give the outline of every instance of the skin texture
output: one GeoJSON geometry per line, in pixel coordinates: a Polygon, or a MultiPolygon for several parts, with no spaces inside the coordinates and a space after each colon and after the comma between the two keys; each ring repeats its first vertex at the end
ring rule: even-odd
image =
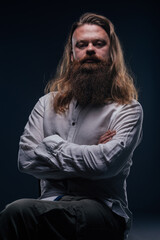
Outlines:
{"type": "Polygon", "coordinates": [[[72,41],[72,53],[71,60],[80,60],[84,58],[86,56],[95,56],[100,58],[104,60],[108,60],[109,54],[110,41],[108,35],[104,29],[97,25],[84,24],[76,29],[73,34],[72,41]]]}
{"type": "Polygon", "coordinates": [[[112,138],[116,133],[116,131],[114,131],[108,130],[105,134],[100,137],[98,144],[102,144],[106,143],[112,139],[112,138]]]}
{"type": "MultiPolygon", "coordinates": [[[[75,60],[79,61],[88,56],[88,58],[87,62],[92,64],[95,61],[90,58],[95,57],[97,57],[103,60],[108,60],[109,56],[110,41],[108,35],[104,29],[97,25],[85,24],[76,29],[73,34],[72,41],[72,50],[71,61],[75,60]]],[[[105,134],[101,136],[98,142],[98,144],[102,144],[106,143],[112,139],[112,138],[116,133],[116,131],[114,131],[108,130],[105,134]]]]}

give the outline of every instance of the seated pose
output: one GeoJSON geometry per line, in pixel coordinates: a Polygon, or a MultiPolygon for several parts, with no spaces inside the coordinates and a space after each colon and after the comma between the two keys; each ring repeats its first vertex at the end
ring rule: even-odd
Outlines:
{"type": "Polygon", "coordinates": [[[45,95],[41,97],[33,109],[20,139],[18,159],[18,166],[20,171],[30,174],[40,180],[41,190],[41,195],[39,199],[21,199],[7,205],[0,215],[0,240],[6,240],[56,239],[81,240],[99,239],[116,240],[126,239],[131,225],[131,213],[128,208],[126,188],[126,180],[129,174],[132,163],[133,152],[141,140],[143,110],[137,99],[137,92],[132,78],[128,72],[125,63],[121,46],[112,23],[106,17],[92,13],[84,13],[79,20],[73,24],[66,44],[63,56],[58,66],[55,78],[48,82],[45,91],[45,95]]]}

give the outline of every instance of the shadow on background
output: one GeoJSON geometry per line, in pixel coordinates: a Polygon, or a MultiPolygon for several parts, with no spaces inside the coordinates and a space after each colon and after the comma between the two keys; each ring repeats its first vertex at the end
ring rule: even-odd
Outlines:
{"type": "Polygon", "coordinates": [[[133,163],[128,181],[128,187],[129,205],[131,210],[135,216],[135,222],[133,226],[134,234],[131,240],[150,239],[157,239],[149,236],[149,222],[152,229],[156,228],[158,221],[156,220],[160,212],[160,195],[159,184],[160,180],[159,171],[160,167],[159,150],[159,126],[160,118],[158,114],[159,108],[159,31],[158,24],[159,20],[158,9],[154,2],[145,4],[133,2],[128,3],[112,1],[111,3],[81,3],[81,5],[77,2],[70,4],[58,4],[50,3],[38,4],[26,2],[5,4],[1,4],[0,9],[0,27],[1,31],[0,46],[0,64],[1,92],[0,96],[1,104],[1,149],[0,172],[0,211],[4,208],[6,204],[20,198],[38,198],[38,180],[30,176],[18,172],[17,167],[17,158],[19,138],[22,133],[31,111],[38,99],[44,94],[43,90],[47,82],[54,73],[59,60],[62,55],[65,42],[72,23],[77,20],[82,13],[89,12],[93,12],[104,15],[112,21],[122,44],[126,61],[131,68],[134,74],[137,86],[139,90],[139,100],[142,105],[144,110],[143,141],[134,154],[133,163]],[[135,231],[139,231],[137,236],[135,231]]]}

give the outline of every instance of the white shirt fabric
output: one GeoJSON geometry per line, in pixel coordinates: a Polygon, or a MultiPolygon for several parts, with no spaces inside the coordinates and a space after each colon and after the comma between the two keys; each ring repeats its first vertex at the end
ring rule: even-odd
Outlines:
{"type": "Polygon", "coordinates": [[[130,227],[131,213],[128,208],[126,186],[126,179],[129,174],[130,168],[132,164],[132,156],[135,149],[139,143],[141,138],[142,132],[143,110],[139,102],[134,99],[131,104],[119,105],[116,103],[112,103],[96,106],[90,104],[85,107],[78,105],[74,99],[70,102],[69,109],[63,114],[54,113],[53,104],[55,93],[52,92],[41,97],[35,106],[30,115],[23,134],[20,139],[18,159],[18,166],[20,171],[30,174],[41,180],[41,195],[40,199],[52,200],[59,195],[70,195],[85,196],[89,198],[97,198],[101,200],[117,214],[125,218],[128,228],[130,227]],[[116,130],[116,135],[108,142],[104,144],[98,144],[98,139],[108,130],[116,130]]]}

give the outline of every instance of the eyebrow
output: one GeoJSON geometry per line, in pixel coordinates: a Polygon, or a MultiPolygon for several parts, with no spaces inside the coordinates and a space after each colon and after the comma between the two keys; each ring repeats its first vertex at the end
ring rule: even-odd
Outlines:
{"type": "MultiPolygon", "coordinates": [[[[92,43],[95,43],[99,41],[103,43],[104,44],[108,43],[108,41],[104,39],[100,38],[95,39],[91,40],[92,43]]],[[[76,45],[80,43],[86,43],[90,42],[90,40],[80,39],[81,40],[77,40],[76,45]]]]}
{"type": "MultiPolygon", "coordinates": [[[[91,41],[91,42],[95,41],[99,41],[106,42],[108,41],[102,38],[97,38],[92,40],[91,41]]],[[[79,40],[76,41],[78,42],[89,42],[91,40],[81,39],[79,40]]]]}

